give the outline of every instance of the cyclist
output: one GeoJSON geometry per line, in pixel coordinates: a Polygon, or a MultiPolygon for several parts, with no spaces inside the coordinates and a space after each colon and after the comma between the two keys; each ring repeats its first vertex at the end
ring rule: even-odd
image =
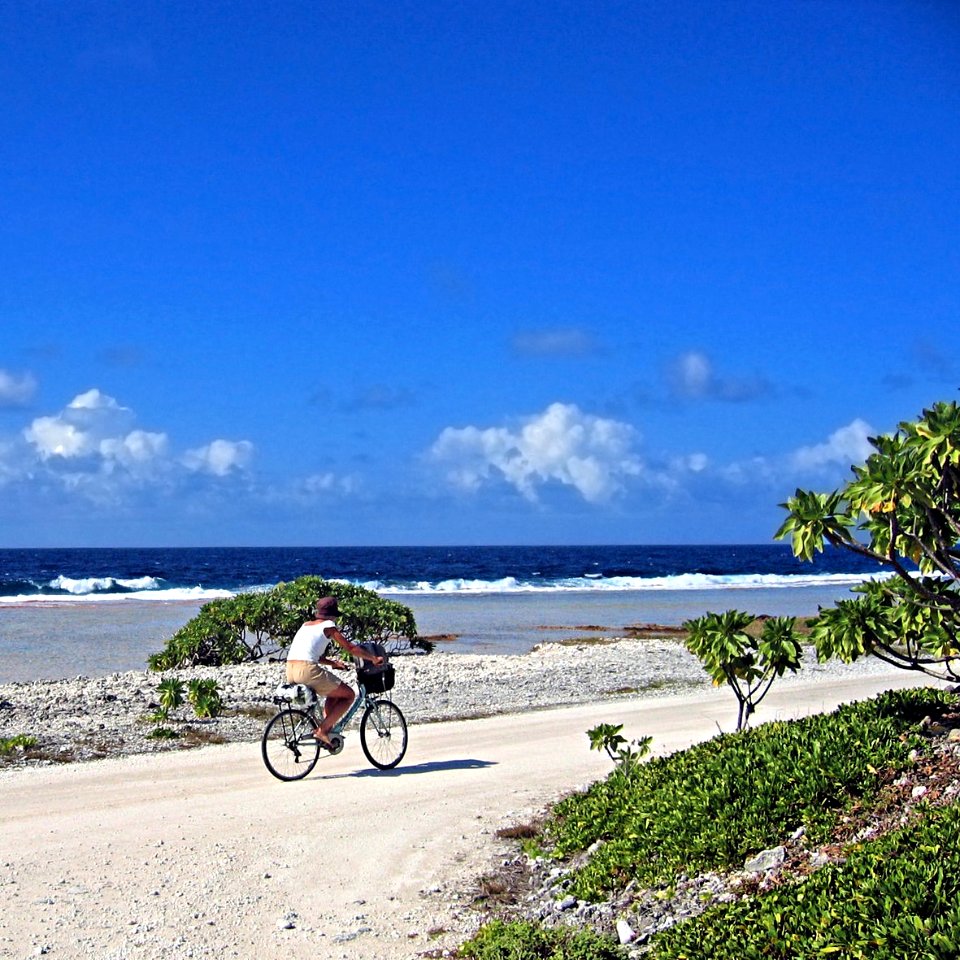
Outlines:
{"type": "Polygon", "coordinates": [[[324,700],[322,724],[314,730],[314,736],[328,749],[332,747],[328,732],[349,709],[355,697],[354,690],[325,668],[348,670],[348,664],[331,654],[338,653],[337,646],[350,655],[380,665],[384,658],[372,654],[347,640],[337,627],[336,620],[339,614],[337,598],[324,596],[316,602],[316,619],[307,621],[298,629],[287,652],[286,669],[286,682],[305,684],[324,700]]]}

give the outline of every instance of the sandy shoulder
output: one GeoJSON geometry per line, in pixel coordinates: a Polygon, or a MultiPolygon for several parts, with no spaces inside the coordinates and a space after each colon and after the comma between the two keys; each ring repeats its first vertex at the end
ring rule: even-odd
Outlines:
{"type": "MultiPolygon", "coordinates": [[[[658,753],[680,748],[730,726],[733,703],[728,692],[700,688],[688,695],[633,698],[479,719],[413,725],[404,766],[384,774],[367,767],[354,734],[341,756],[326,759],[306,781],[286,785],[266,775],[256,743],[246,742],[157,755],[136,755],[90,763],[11,770],[0,776],[0,881],[5,908],[0,919],[0,957],[193,958],[406,958],[455,946],[477,923],[469,905],[471,885],[507,848],[492,836],[497,827],[527,819],[555,798],[608,772],[609,760],[588,748],[584,731],[599,722],[624,722],[629,736],[652,734],[658,753]]],[[[758,720],[802,715],[893,687],[915,685],[917,678],[893,671],[781,683],[762,705],[758,720]]]]}

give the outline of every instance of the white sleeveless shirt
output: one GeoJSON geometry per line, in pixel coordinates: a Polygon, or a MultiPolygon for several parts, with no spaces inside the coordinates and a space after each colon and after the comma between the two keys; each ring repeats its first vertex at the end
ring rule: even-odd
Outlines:
{"type": "Polygon", "coordinates": [[[305,623],[299,628],[292,641],[287,653],[287,659],[314,662],[322,658],[327,658],[329,649],[335,643],[325,635],[324,630],[337,627],[333,620],[325,620],[320,622],[305,623]]]}

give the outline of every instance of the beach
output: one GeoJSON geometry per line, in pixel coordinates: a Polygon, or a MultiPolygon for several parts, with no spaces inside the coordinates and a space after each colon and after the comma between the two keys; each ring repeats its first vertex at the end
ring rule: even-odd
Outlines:
{"type": "MultiPolygon", "coordinates": [[[[772,614],[809,615],[837,594],[836,586],[788,589],[510,592],[407,597],[422,633],[452,636],[432,652],[394,656],[397,682],[392,694],[410,724],[408,753],[397,770],[378,772],[365,762],[354,722],[341,755],[325,758],[305,781],[286,785],[268,775],[258,744],[284,666],[275,662],[153,673],[144,660],[199,609],[197,603],[123,599],[0,605],[4,657],[0,665],[0,738],[30,736],[36,743],[0,762],[0,879],[9,908],[0,919],[0,958],[90,956],[112,960],[283,956],[340,959],[442,957],[474,929],[480,918],[471,905],[480,878],[517,851],[495,835],[500,826],[532,820],[555,799],[609,773],[610,759],[589,747],[586,731],[598,723],[623,723],[627,737],[654,736],[654,752],[667,752],[736,726],[736,702],[729,690],[712,688],[702,666],[682,645],[676,625],[704,610],[737,607],[772,614]],[[165,677],[215,679],[225,703],[221,717],[200,720],[184,704],[163,721],[177,736],[156,740],[158,684],[165,677]],[[627,626],[661,624],[634,635],[627,626]]],[[[924,681],[876,662],[819,664],[808,649],[800,675],[779,680],[756,714],[756,722],[802,714],[885,689],[924,681]]]]}
{"type": "MultiPolygon", "coordinates": [[[[670,752],[734,726],[733,696],[696,678],[675,642],[633,641],[543,649],[528,655],[474,658],[435,654],[400,664],[396,699],[411,718],[410,745],[401,767],[381,773],[366,765],[353,734],[342,754],[324,760],[306,780],[288,785],[269,776],[260,759],[255,725],[224,744],[63,764],[41,761],[0,771],[0,882],[7,907],[0,922],[0,957],[93,957],[99,960],[228,957],[251,960],[269,956],[342,960],[442,957],[475,928],[480,916],[471,906],[480,879],[517,851],[495,833],[501,827],[528,822],[556,798],[610,772],[609,758],[589,749],[585,731],[600,722],[623,723],[628,738],[652,735],[655,754],[670,752]],[[627,694],[623,688],[655,661],[664,667],[659,685],[627,694]],[[469,714],[478,719],[441,720],[469,714]]],[[[919,678],[870,662],[849,667],[822,665],[776,685],[757,713],[756,722],[807,714],[893,687],[915,685],[919,678]]],[[[118,689],[152,684],[138,674],[119,674],[94,693],[97,680],[3,686],[0,697],[21,699],[0,713],[4,721],[49,693],[50,731],[101,729],[116,737],[105,709],[118,689]]],[[[278,670],[272,666],[239,669],[225,689],[268,695],[278,670]]]]}

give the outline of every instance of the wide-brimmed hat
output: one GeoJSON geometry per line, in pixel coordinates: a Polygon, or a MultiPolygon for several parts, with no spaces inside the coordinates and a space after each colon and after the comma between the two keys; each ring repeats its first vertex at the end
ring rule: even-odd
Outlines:
{"type": "Polygon", "coordinates": [[[339,615],[338,602],[335,597],[330,596],[318,599],[316,603],[316,611],[318,618],[325,619],[334,619],[339,615]]]}

